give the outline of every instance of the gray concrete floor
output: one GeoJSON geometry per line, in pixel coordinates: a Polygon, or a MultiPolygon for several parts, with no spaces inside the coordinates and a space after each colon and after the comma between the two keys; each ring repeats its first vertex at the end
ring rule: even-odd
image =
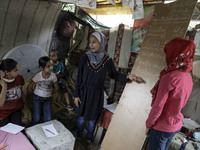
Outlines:
{"type": "MultiPolygon", "coordinates": [[[[84,130],[84,135],[82,139],[80,140],[76,140],[74,148],[74,150],[102,150],[101,145],[100,147],[99,143],[103,129],[104,128],[99,127],[97,131],[96,137],[95,135],[93,142],[92,140],[92,142],[91,146],[88,146],[87,142],[85,138],[86,132],[86,130],[84,130]]],[[[72,131],[72,133],[76,139],[77,136],[76,135],[77,130],[76,132],[76,129],[72,131]]]]}

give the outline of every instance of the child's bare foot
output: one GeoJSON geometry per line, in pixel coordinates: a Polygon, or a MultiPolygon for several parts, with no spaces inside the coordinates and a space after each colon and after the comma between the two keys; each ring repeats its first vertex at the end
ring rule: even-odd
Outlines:
{"type": "Polygon", "coordinates": [[[66,108],[69,110],[73,110],[73,107],[69,104],[68,103],[66,108]]]}

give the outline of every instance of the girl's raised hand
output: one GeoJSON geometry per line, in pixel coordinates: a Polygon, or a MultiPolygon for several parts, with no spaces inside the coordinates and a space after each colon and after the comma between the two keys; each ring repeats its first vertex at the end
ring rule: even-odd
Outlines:
{"type": "Polygon", "coordinates": [[[7,84],[4,80],[0,80],[0,84],[2,87],[3,88],[7,89],[7,84]]]}
{"type": "Polygon", "coordinates": [[[4,80],[0,80],[0,84],[2,87],[2,89],[0,93],[0,107],[2,107],[4,105],[6,97],[7,88],[7,84],[4,80]]]}
{"type": "Polygon", "coordinates": [[[77,108],[78,106],[79,108],[79,102],[81,105],[81,101],[79,97],[76,97],[74,101],[74,102],[77,108]]]}

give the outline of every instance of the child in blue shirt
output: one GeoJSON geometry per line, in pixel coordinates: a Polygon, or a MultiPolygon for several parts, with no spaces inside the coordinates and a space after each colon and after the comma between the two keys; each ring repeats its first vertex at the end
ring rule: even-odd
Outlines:
{"type": "Polygon", "coordinates": [[[73,110],[73,109],[70,103],[69,98],[68,91],[63,79],[61,78],[64,77],[64,64],[60,61],[59,60],[59,52],[56,50],[51,50],[49,54],[50,59],[53,61],[53,73],[55,73],[57,77],[59,86],[61,90],[64,94],[65,100],[66,98],[67,105],[67,109],[69,110],[73,110]]]}

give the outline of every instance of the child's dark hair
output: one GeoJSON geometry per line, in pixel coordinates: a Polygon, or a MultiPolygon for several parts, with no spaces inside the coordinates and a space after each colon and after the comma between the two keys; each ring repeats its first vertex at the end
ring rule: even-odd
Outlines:
{"type": "Polygon", "coordinates": [[[3,60],[2,61],[0,66],[0,70],[5,71],[5,70],[9,72],[16,68],[17,64],[18,64],[17,61],[16,61],[12,59],[8,58],[3,60]]]}
{"type": "Polygon", "coordinates": [[[46,65],[50,60],[51,59],[47,56],[43,56],[42,58],[41,56],[38,62],[39,63],[39,67],[42,67],[44,69],[46,65]]]}
{"type": "Polygon", "coordinates": [[[52,52],[55,52],[56,53],[58,58],[60,59],[60,55],[58,50],[54,49],[50,51],[49,54],[52,52]]]}

